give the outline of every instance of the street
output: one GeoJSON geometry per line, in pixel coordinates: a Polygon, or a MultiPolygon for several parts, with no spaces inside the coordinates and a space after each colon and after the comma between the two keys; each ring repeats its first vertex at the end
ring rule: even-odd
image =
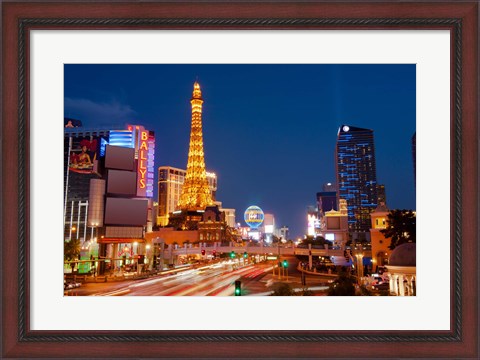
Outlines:
{"type": "MultiPolygon", "coordinates": [[[[288,283],[293,288],[303,288],[301,280],[301,274],[296,268],[298,261],[295,257],[286,257],[288,264],[287,269],[276,267],[278,261],[270,261],[254,264],[234,263],[230,261],[219,262],[195,268],[191,268],[174,274],[157,275],[146,279],[103,282],[95,283],[84,283],[78,288],[65,291],[65,296],[234,296],[235,280],[241,280],[241,296],[260,296],[271,295],[273,285],[278,282],[288,283]]],[[[313,287],[326,286],[328,279],[313,275],[306,275],[306,288],[313,287]]]]}

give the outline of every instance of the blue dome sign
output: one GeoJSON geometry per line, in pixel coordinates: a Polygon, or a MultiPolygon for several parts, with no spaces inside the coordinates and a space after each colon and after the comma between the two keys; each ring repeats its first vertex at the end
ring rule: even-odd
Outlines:
{"type": "Polygon", "coordinates": [[[247,225],[251,228],[255,229],[259,227],[263,223],[264,219],[264,214],[261,208],[253,205],[254,206],[249,206],[246,210],[244,214],[244,219],[247,225]]]}

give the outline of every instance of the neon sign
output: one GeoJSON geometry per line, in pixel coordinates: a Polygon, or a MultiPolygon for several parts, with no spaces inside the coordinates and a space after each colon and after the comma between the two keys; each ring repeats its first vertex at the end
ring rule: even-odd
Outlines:
{"type": "Polygon", "coordinates": [[[147,179],[147,168],[148,148],[149,150],[148,143],[148,131],[140,131],[140,143],[138,157],[138,164],[137,187],[137,196],[146,197],[147,179]]]}

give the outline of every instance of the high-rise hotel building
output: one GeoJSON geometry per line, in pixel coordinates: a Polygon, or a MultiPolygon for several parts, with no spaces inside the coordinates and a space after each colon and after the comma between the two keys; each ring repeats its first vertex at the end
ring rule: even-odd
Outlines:
{"type": "Polygon", "coordinates": [[[368,232],[370,227],[370,214],[377,206],[377,186],[375,154],[373,130],[360,128],[347,125],[341,125],[338,131],[336,146],[335,157],[337,184],[337,195],[338,199],[345,199],[347,202],[349,231],[353,232],[368,232]]]}
{"type": "Polygon", "coordinates": [[[416,188],[416,132],[415,132],[412,137],[411,141],[412,153],[413,164],[414,180],[414,184],[416,188]]]}
{"type": "Polygon", "coordinates": [[[103,139],[107,139],[111,130],[103,129],[84,129],[80,121],[76,119],[76,126],[71,126],[73,119],[69,119],[65,118],[64,145],[64,240],[69,241],[74,238],[79,239],[82,243],[93,239],[95,235],[92,228],[88,227],[87,221],[90,180],[101,178],[93,168],[99,154],[100,145],[103,139]]]}
{"type": "MultiPolygon", "coordinates": [[[[167,226],[169,221],[169,214],[180,209],[178,205],[184,182],[185,182],[186,170],[168,166],[162,166],[158,168],[158,197],[157,220],[157,225],[162,226],[167,226]]],[[[215,173],[209,172],[207,170],[206,175],[210,191],[213,201],[216,199],[217,183],[217,177],[215,173]]]]}

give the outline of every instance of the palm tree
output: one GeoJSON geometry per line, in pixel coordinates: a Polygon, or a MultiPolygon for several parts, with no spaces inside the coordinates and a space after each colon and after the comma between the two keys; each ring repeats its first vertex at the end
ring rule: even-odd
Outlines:
{"type": "Polygon", "coordinates": [[[387,225],[386,229],[380,231],[385,237],[391,239],[391,243],[389,247],[392,251],[396,247],[402,244],[409,242],[416,243],[416,214],[411,210],[391,210],[387,216],[387,225]]]}

